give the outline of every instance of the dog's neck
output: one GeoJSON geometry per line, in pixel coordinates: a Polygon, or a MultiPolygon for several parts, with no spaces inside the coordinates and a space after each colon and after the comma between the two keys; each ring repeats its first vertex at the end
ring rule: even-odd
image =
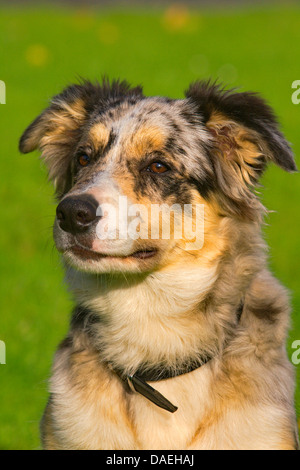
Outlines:
{"type": "MultiPolygon", "coordinates": [[[[91,312],[94,320],[89,328],[92,347],[98,349],[102,359],[131,374],[143,364],[149,367],[159,364],[166,367],[180,367],[183,362],[196,360],[201,355],[216,355],[222,346],[222,339],[235,321],[231,304],[222,306],[222,313],[219,318],[205,307],[208,295],[217,281],[216,266],[209,268],[200,268],[196,266],[189,269],[185,267],[133,276],[90,275],[76,272],[68,267],[67,278],[77,303],[91,312]]],[[[240,300],[238,297],[232,300],[235,309],[240,300]]]]}

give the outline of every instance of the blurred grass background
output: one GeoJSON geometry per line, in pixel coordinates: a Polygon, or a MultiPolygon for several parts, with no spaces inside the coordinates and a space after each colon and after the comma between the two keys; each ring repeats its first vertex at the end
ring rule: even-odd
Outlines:
{"type": "MultiPolygon", "coordinates": [[[[39,449],[39,421],[47,399],[47,381],[55,348],[67,331],[71,304],[63,283],[63,275],[58,256],[53,247],[51,229],[55,208],[51,188],[37,154],[23,156],[18,153],[18,139],[25,128],[47,104],[50,97],[81,76],[93,80],[103,76],[125,78],[134,84],[143,84],[145,93],[151,95],[159,94],[181,98],[190,81],[200,78],[218,78],[227,85],[260,92],[274,108],[280,119],[284,133],[293,145],[299,167],[300,141],[300,107],[291,103],[291,83],[299,78],[300,8],[294,4],[235,8],[194,9],[178,4],[168,4],[160,9],[140,8],[85,8],[61,6],[0,6],[0,79],[7,83],[6,105],[0,105],[1,216],[0,221],[0,339],[6,342],[6,365],[0,365],[0,449],[39,449]]],[[[291,343],[300,337],[299,239],[300,219],[299,205],[300,179],[298,174],[290,175],[275,167],[270,167],[263,181],[262,196],[266,206],[273,211],[268,217],[264,235],[270,247],[270,265],[273,272],[290,289],[293,308],[292,324],[287,345],[291,357],[291,343]]],[[[296,407],[300,416],[300,364],[297,369],[296,407]]]]}

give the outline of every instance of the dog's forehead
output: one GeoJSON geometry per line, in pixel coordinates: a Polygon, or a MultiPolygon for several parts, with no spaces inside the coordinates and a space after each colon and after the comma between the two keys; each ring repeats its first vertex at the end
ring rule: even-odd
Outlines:
{"type": "Polygon", "coordinates": [[[174,140],[181,133],[188,124],[185,111],[187,106],[184,100],[172,100],[164,98],[155,97],[141,100],[135,104],[123,103],[110,109],[105,112],[94,115],[89,124],[88,133],[88,138],[91,142],[94,148],[104,148],[117,143],[127,148],[131,155],[141,156],[148,152],[158,151],[163,150],[171,136],[174,140]]]}
{"type": "Polygon", "coordinates": [[[210,135],[205,128],[201,115],[187,99],[173,100],[166,98],[156,97],[142,99],[136,103],[122,102],[107,108],[103,111],[99,110],[94,112],[86,126],[77,147],[76,154],[85,153],[85,149],[92,153],[94,164],[78,175],[74,188],[81,188],[93,184],[106,176],[117,178],[121,184],[125,181],[140,180],[139,171],[153,159],[162,160],[184,177],[197,174],[201,179],[206,179],[208,174],[212,171],[210,162],[207,158],[205,145],[210,143],[210,135]]]}

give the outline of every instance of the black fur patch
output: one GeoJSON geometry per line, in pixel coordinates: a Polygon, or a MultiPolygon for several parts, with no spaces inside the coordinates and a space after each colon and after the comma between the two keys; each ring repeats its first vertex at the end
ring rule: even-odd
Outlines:
{"type": "Polygon", "coordinates": [[[89,330],[92,326],[93,325],[100,322],[100,320],[99,316],[95,314],[88,309],[80,306],[76,306],[73,311],[71,322],[71,326],[72,330],[84,331],[89,330]]]}

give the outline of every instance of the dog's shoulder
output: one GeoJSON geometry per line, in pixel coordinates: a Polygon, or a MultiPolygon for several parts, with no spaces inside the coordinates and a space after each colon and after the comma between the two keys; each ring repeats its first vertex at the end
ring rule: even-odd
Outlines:
{"type": "Polygon", "coordinates": [[[281,332],[283,336],[279,339],[284,340],[285,338],[285,332],[289,329],[290,313],[291,309],[290,304],[290,295],[288,291],[272,273],[268,270],[264,269],[256,275],[251,284],[246,296],[246,308],[248,316],[248,320],[260,324],[264,324],[265,328],[269,327],[273,332],[273,336],[275,332],[281,332]]]}

